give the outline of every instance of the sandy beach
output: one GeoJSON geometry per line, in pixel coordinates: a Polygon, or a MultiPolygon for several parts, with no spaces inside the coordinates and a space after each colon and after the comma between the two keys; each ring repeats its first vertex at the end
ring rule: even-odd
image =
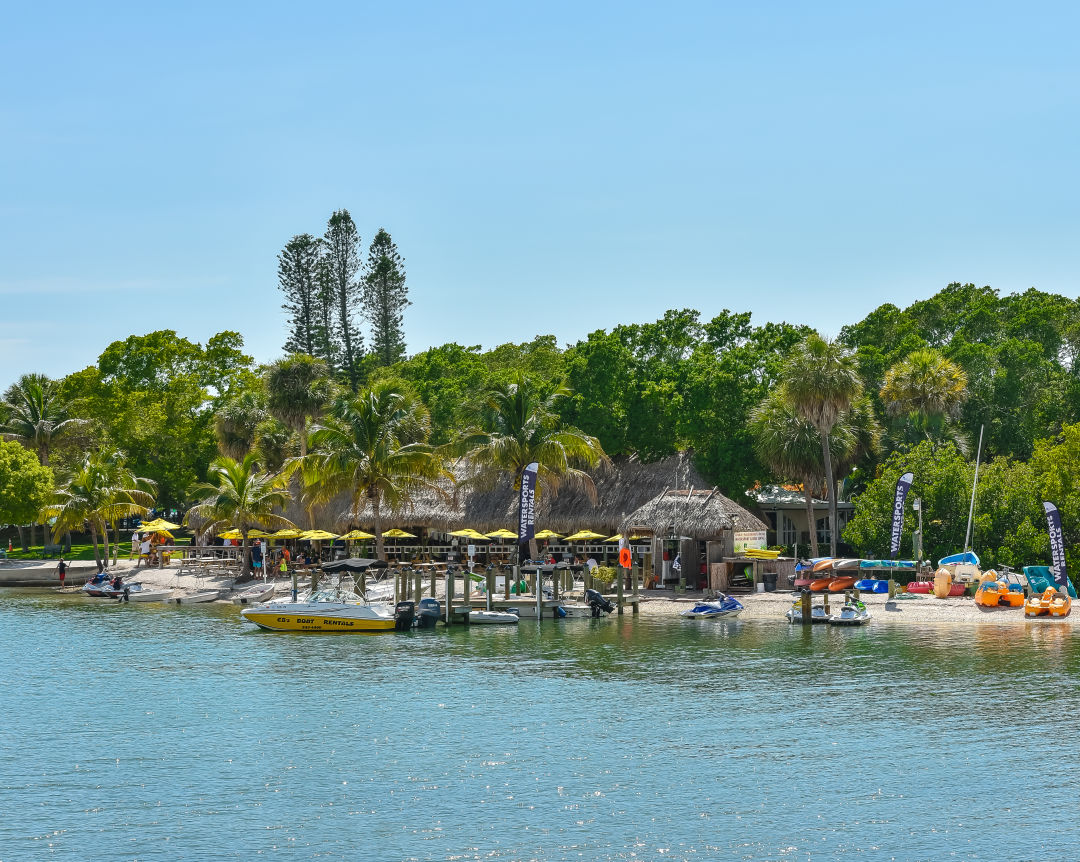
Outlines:
{"type": "MultiPolygon", "coordinates": [[[[937,623],[953,625],[1007,624],[1080,626],[1080,615],[1061,618],[1025,618],[1022,609],[986,609],[976,605],[971,597],[939,599],[926,595],[916,595],[890,602],[882,594],[862,594],[862,599],[873,615],[872,624],[914,624],[937,623]]],[[[177,568],[136,568],[133,561],[121,560],[113,570],[129,581],[139,581],[146,585],[188,592],[210,589],[225,590],[222,601],[228,601],[230,596],[252,585],[250,581],[233,589],[232,579],[225,577],[198,577],[192,574],[180,575],[177,568]]],[[[736,596],[747,608],[738,618],[744,620],[782,620],[797,596],[789,591],[736,596]]],[[[688,592],[680,595],[667,591],[648,591],[641,594],[640,615],[651,617],[676,617],[695,602],[705,598],[705,594],[688,592]]],[[[59,585],[54,579],[55,562],[3,564],[0,573],[37,580],[38,585],[59,585]]],[[[67,579],[67,587],[80,586],[95,570],[93,562],[74,565],[67,579]]],[[[291,580],[278,580],[279,593],[285,593],[291,586],[291,580]]],[[[310,577],[306,573],[298,579],[301,590],[309,584],[310,577]]],[[[834,595],[829,599],[837,608],[842,601],[842,596],[834,595]]],[[[440,600],[444,596],[441,580],[438,585],[440,600]]]]}

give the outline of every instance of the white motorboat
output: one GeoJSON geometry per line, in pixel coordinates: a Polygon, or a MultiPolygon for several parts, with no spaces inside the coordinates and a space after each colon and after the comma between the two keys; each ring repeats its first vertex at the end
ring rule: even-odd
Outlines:
{"type": "Polygon", "coordinates": [[[592,607],[587,604],[579,602],[565,602],[560,605],[566,618],[591,618],[594,616],[592,607]]]}
{"type": "Polygon", "coordinates": [[[515,624],[519,623],[520,619],[517,613],[506,611],[471,610],[468,615],[468,620],[470,625],[488,625],[515,624]]]}
{"type": "Polygon", "coordinates": [[[220,590],[211,590],[207,591],[202,591],[194,593],[187,593],[176,596],[171,600],[178,604],[193,604],[211,602],[217,600],[220,596],[220,590]]]}
{"type": "Polygon", "coordinates": [[[139,590],[131,589],[128,594],[128,600],[132,602],[147,602],[168,601],[174,591],[170,588],[151,588],[140,586],[139,590]]]}
{"type": "Polygon", "coordinates": [[[248,605],[257,604],[268,600],[274,595],[276,588],[275,584],[271,583],[261,583],[245,590],[231,599],[232,603],[239,605],[248,605]]]}
{"type": "Polygon", "coordinates": [[[355,633],[393,631],[395,626],[394,609],[388,605],[368,602],[354,592],[337,589],[323,589],[297,601],[277,601],[243,609],[240,615],[246,620],[254,623],[265,630],[276,631],[337,632],[355,633]]]}

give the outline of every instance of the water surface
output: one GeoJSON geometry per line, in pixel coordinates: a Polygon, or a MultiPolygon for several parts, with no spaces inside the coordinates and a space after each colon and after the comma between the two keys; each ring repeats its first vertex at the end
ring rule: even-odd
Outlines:
{"type": "Polygon", "coordinates": [[[813,628],[767,623],[643,619],[578,620],[375,636],[266,634],[241,621],[234,607],[121,606],[38,591],[8,591],[0,595],[0,629],[9,659],[0,695],[4,742],[0,749],[0,859],[180,860],[236,858],[417,860],[530,859],[1080,859],[1080,830],[1070,815],[1076,790],[1080,652],[1069,630],[1045,626],[813,628]]]}

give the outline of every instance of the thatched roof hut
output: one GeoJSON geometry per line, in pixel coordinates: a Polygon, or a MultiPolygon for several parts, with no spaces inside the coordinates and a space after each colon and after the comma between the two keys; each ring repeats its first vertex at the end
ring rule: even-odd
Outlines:
{"type": "Polygon", "coordinates": [[[715,489],[691,489],[681,490],[669,489],[658,495],[627,516],[620,524],[620,531],[627,534],[647,532],[658,538],[683,536],[701,540],[721,539],[725,531],[763,531],[767,526],[754,515],[715,489]]]}
{"type": "MultiPolygon", "coordinates": [[[[613,459],[610,465],[597,468],[592,474],[596,489],[596,502],[592,501],[584,489],[565,486],[557,495],[541,494],[537,507],[537,528],[566,533],[585,528],[608,533],[617,533],[627,517],[670,489],[708,486],[693,466],[689,453],[680,453],[650,464],[643,464],[634,456],[613,459]]],[[[501,528],[517,529],[517,495],[510,477],[504,477],[491,489],[479,490],[471,488],[467,481],[469,472],[467,463],[459,462],[454,467],[455,482],[444,482],[440,493],[425,491],[417,493],[408,505],[399,512],[383,512],[384,526],[416,526],[446,532],[470,526],[486,533],[501,528]]],[[[373,519],[369,504],[354,511],[348,496],[344,494],[314,509],[314,521],[320,528],[343,532],[351,528],[371,528],[373,519]]],[[[309,519],[297,493],[284,513],[287,518],[306,527],[309,519]]],[[[722,499],[747,517],[756,520],[730,500],[722,499]]]]}

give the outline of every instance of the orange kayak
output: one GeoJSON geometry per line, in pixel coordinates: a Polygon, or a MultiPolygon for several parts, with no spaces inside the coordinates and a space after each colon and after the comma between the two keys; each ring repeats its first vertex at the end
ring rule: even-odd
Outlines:
{"type": "Polygon", "coordinates": [[[816,580],[811,583],[809,589],[813,592],[819,592],[827,590],[830,584],[833,579],[830,577],[816,580]]]}
{"type": "Polygon", "coordinates": [[[853,577],[842,577],[833,579],[829,584],[827,589],[831,592],[841,592],[853,587],[856,579],[853,577]]]}
{"type": "Polygon", "coordinates": [[[831,570],[833,566],[834,560],[830,558],[820,560],[813,565],[812,571],[816,573],[831,570]]]}

